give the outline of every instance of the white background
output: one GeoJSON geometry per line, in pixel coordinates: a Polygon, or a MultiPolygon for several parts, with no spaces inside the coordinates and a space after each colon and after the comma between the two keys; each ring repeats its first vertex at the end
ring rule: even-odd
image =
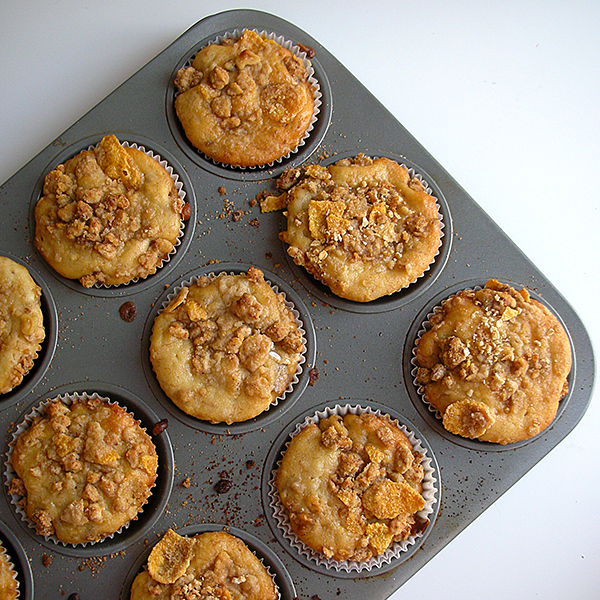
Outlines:
{"type": "MultiPolygon", "coordinates": [[[[598,263],[600,164],[600,1],[463,1],[437,0],[246,2],[191,0],[106,0],[0,1],[0,184],[114,89],[204,16],[232,8],[255,8],[272,12],[305,30],[345,65],[395,116],[453,176],[519,246],[574,306],[594,339],[596,351],[600,341],[598,263]]],[[[600,395],[597,391],[585,416],[574,432],[409,581],[391,598],[518,600],[598,599],[600,592],[600,480],[597,463],[600,452],[600,395]]]]}

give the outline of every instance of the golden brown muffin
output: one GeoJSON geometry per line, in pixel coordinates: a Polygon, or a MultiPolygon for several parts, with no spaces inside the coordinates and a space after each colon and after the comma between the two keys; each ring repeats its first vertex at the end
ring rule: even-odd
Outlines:
{"type": "Polygon", "coordinates": [[[238,40],[229,38],[218,44],[210,44],[198,52],[191,66],[178,70],[175,83],[179,92],[175,101],[176,113],[190,142],[207,156],[221,163],[243,167],[265,165],[283,157],[297,148],[310,125],[314,111],[314,93],[303,61],[281,45],[250,30],[246,30],[238,40]]]}
{"type": "Polygon", "coordinates": [[[280,293],[276,293],[264,279],[262,271],[251,266],[246,273],[235,275],[221,274],[216,277],[201,276],[194,284],[184,287],[155,320],[150,343],[150,359],[160,385],[170,399],[183,411],[197,418],[216,423],[224,422],[228,424],[248,420],[263,412],[286,391],[296,372],[305,348],[301,333],[293,314],[280,293]]]}
{"type": "Polygon", "coordinates": [[[136,577],[132,585],[130,599],[135,600],[205,599],[210,600],[276,600],[279,596],[274,581],[260,561],[240,539],[224,532],[206,532],[188,538],[181,536],[169,529],[164,536],[154,547],[149,555],[147,568],[136,577]]]}
{"type": "Polygon", "coordinates": [[[314,165],[306,167],[304,175],[282,198],[287,210],[287,229],[279,237],[290,247],[286,250],[296,264],[304,267],[309,273],[329,287],[335,295],[358,302],[368,302],[393,293],[405,287],[422,275],[431,264],[440,246],[441,226],[436,202],[416,177],[411,178],[407,170],[392,160],[385,158],[372,159],[359,154],[355,159],[344,159],[326,168],[314,165]]]}
{"type": "Polygon", "coordinates": [[[428,330],[417,340],[416,353],[417,372],[416,381],[421,387],[425,401],[435,407],[443,417],[444,427],[454,434],[500,444],[506,444],[531,438],[547,427],[555,417],[559,403],[568,391],[567,377],[571,368],[571,351],[568,337],[558,319],[543,304],[532,298],[525,289],[519,290],[491,279],[482,290],[463,290],[443,302],[440,310],[431,317],[428,330]]]}
{"type": "Polygon", "coordinates": [[[425,507],[425,500],[421,494],[424,472],[421,462],[422,456],[414,450],[406,435],[386,417],[366,413],[357,415],[349,414],[343,417],[335,415],[308,425],[293,437],[285,452],[276,476],[276,486],[279,497],[289,517],[290,526],[299,539],[316,552],[336,561],[350,561],[363,562],[383,553],[394,543],[421,532],[427,523],[416,514],[425,507]]]}
{"type": "Polygon", "coordinates": [[[137,517],[150,495],[157,476],[157,454],[150,437],[135,419],[121,407],[100,398],[77,397],[68,405],[60,400],[50,402],[42,415],[35,417],[29,427],[19,434],[14,444],[10,462],[16,474],[11,483],[9,493],[24,496],[24,507],[27,515],[35,525],[37,533],[43,536],[55,536],[58,540],[70,544],[96,542],[114,533],[137,517]]]}
{"type": "Polygon", "coordinates": [[[10,558],[1,542],[0,543],[0,598],[3,600],[15,600],[18,596],[18,585],[17,574],[12,563],[10,558]]]}
{"type": "Polygon", "coordinates": [[[41,307],[41,289],[34,281],[26,268],[5,257],[0,257],[0,394],[8,393],[22,382],[23,378],[32,368],[45,336],[45,332],[41,307]]]}
{"type": "Polygon", "coordinates": [[[105,136],[95,149],[83,151],[46,175],[42,195],[36,206],[35,215],[36,226],[35,245],[46,260],[60,275],[70,279],[78,279],[85,288],[96,284],[117,285],[144,278],[155,272],[174,249],[181,230],[181,214],[183,205],[172,177],[158,161],[136,148],[123,147],[114,135],[105,136]]]}

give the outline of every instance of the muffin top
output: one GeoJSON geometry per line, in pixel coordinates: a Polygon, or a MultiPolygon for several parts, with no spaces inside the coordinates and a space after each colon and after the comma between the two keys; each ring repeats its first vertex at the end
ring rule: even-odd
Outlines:
{"type": "Polygon", "coordinates": [[[190,142],[208,157],[225,164],[246,167],[265,165],[283,157],[298,146],[311,122],[314,110],[314,92],[308,78],[308,73],[302,60],[281,45],[250,30],[246,30],[239,39],[228,38],[220,43],[210,44],[198,52],[191,66],[179,69],[175,82],[179,92],[175,101],[176,113],[190,142]]]}
{"type": "Polygon", "coordinates": [[[98,541],[114,533],[135,518],[149,497],[157,475],[157,454],[150,437],[134,418],[121,407],[102,399],[77,397],[68,405],[60,400],[51,401],[42,415],[35,417],[29,427],[19,434],[14,444],[10,462],[16,474],[10,485],[9,493],[21,496],[27,515],[35,525],[37,533],[43,536],[54,536],[62,542],[73,544],[98,541]]]}
{"type": "Polygon", "coordinates": [[[279,596],[274,581],[258,558],[253,553],[239,538],[221,531],[201,533],[192,537],[184,537],[169,529],[163,537],[154,547],[149,555],[147,568],[136,577],[132,585],[130,600],[204,599],[211,600],[276,600],[279,596]]]}
{"type": "Polygon", "coordinates": [[[191,286],[185,286],[162,312],[156,317],[150,341],[150,358],[159,383],[169,398],[188,415],[215,423],[224,422],[229,424],[250,419],[264,411],[289,387],[305,349],[301,333],[293,314],[280,293],[276,293],[264,279],[262,271],[251,266],[246,273],[231,275],[223,273],[216,277],[202,276],[191,286]]]}
{"type": "Polygon", "coordinates": [[[416,342],[417,381],[427,402],[437,409],[443,417],[444,427],[454,434],[483,441],[506,444],[531,438],[547,427],[556,415],[559,402],[568,392],[567,377],[571,368],[571,351],[568,336],[555,315],[545,306],[531,297],[525,289],[518,290],[494,280],[489,280],[483,289],[461,291],[443,302],[440,310],[434,313],[430,320],[430,327],[416,342]]]}
{"type": "Polygon", "coordinates": [[[174,248],[181,230],[181,214],[183,205],[171,176],[158,161],[138,149],[122,146],[113,134],[103,138],[95,149],[83,151],[46,174],[42,195],[35,208],[36,227],[35,245],[46,260],[60,275],[70,279],[78,279],[85,288],[96,284],[117,285],[148,276],[156,271],[174,248]]]}
{"type": "Polygon", "coordinates": [[[334,294],[346,299],[359,302],[368,302],[395,292],[415,281],[431,264],[440,246],[441,228],[436,201],[425,189],[419,179],[410,176],[406,168],[387,158],[374,159],[360,155],[353,159],[344,159],[326,168],[314,165],[308,166],[303,173],[297,172],[298,181],[289,188],[282,200],[287,212],[287,230],[279,235],[289,247],[287,251],[296,264],[304,267],[309,273],[329,287],[334,294]]]}
{"type": "Polygon", "coordinates": [[[45,332],[41,307],[41,289],[34,281],[26,268],[6,257],[0,256],[0,394],[8,393],[22,382],[23,378],[31,369],[45,337],[45,332]]]}
{"type": "Polygon", "coordinates": [[[421,462],[422,456],[414,450],[406,435],[386,417],[367,413],[358,415],[348,414],[343,417],[335,415],[308,425],[293,437],[286,450],[276,476],[276,486],[279,497],[289,517],[290,526],[300,540],[316,552],[336,561],[350,561],[363,562],[383,553],[395,542],[403,540],[422,531],[427,523],[416,514],[425,507],[425,501],[421,494],[424,472],[421,462]]]}

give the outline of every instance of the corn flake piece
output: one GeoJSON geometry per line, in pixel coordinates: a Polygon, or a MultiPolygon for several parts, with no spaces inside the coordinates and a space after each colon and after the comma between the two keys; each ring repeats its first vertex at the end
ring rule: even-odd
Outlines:
{"type": "Polygon", "coordinates": [[[392,540],[392,535],[388,527],[383,523],[377,522],[368,524],[366,528],[366,535],[368,539],[369,545],[375,549],[376,554],[381,554],[387,550],[392,540]]]}
{"type": "Polygon", "coordinates": [[[206,308],[196,301],[191,299],[186,302],[186,308],[189,319],[194,322],[207,319],[207,313],[206,308]]]}
{"type": "Polygon", "coordinates": [[[277,196],[269,195],[260,201],[260,208],[262,213],[272,212],[284,209],[287,205],[287,193],[285,192],[277,196]]]}
{"type": "Polygon", "coordinates": [[[328,224],[328,219],[330,219],[330,223],[334,225],[336,217],[341,219],[346,205],[342,202],[323,201],[311,200],[308,206],[309,226],[309,230],[313,238],[319,240],[324,240],[329,229],[328,224]]]}
{"type": "Polygon", "coordinates": [[[510,307],[506,307],[501,316],[501,320],[503,321],[507,321],[511,319],[519,314],[520,310],[517,310],[510,307]]]}
{"type": "Polygon", "coordinates": [[[116,179],[120,179],[129,189],[136,189],[141,185],[142,175],[140,171],[135,165],[132,158],[114,135],[108,135],[102,139],[97,150],[97,161],[101,168],[107,176],[116,179]]]}
{"type": "Polygon", "coordinates": [[[378,464],[382,462],[385,458],[385,454],[382,450],[371,444],[365,444],[365,450],[371,462],[378,464]]]}
{"type": "Polygon", "coordinates": [[[374,515],[377,519],[392,519],[402,514],[408,515],[419,511],[425,506],[425,502],[422,496],[409,485],[403,481],[396,482],[386,479],[381,479],[375,481],[365,492],[362,499],[364,507],[374,515]]]}
{"type": "Polygon", "coordinates": [[[318,165],[310,165],[305,168],[305,172],[307,176],[311,177],[325,181],[331,179],[331,174],[328,169],[322,166],[318,165]]]}
{"type": "Polygon", "coordinates": [[[148,560],[148,571],[151,577],[159,583],[168,584],[174,583],[178,579],[186,572],[190,564],[193,553],[195,542],[194,538],[187,538],[179,535],[170,528],[160,541],[155,545],[150,554],[148,560]]]}
{"type": "Polygon", "coordinates": [[[448,406],[443,416],[443,424],[446,429],[452,433],[469,438],[477,438],[487,431],[493,425],[495,418],[491,408],[482,402],[470,399],[465,399],[453,403],[448,406]]]}
{"type": "Polygon", "coordinates": [[[189,288],[183,287],[179,292],[176,297],[172,300],[165,310],[168,313],[172,312],[178,308],[182,304],[186,301],[189,292],[189,288]]]}

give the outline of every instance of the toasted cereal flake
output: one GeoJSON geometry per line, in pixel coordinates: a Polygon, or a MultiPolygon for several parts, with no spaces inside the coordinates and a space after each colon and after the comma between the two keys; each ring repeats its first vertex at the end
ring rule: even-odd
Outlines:
{"type": "Polygon", "coordinates": [[[103,171],[110,177],[114,179],[118,178],[129,188],[138,188],[141,183],[142,174],[134,163],[132,158],[114,135],[108,135],[103,138],[99,145],[98,158],[98,162],[103,171]]]}
{"type": "Polygon", "coordinates": [[[172,300],[166,309],[166,312],[170,313],[177,309],[181,305],[185,302],[189,292],[189,287],[183,287],[179,292],[176,297],[172,300]]]}
{"type": "Polygon", "coordinates": [[[325,234],[328,229],[328,221],[333,224],[334,222],[334,217],[342,218],[345,206],[343,203],[339,202],[323,200],[325,201],[312,200],[308,205],[309,225],[309,231],[314,238],[321,240],[325,239],[325,234]]]}
{"type": "Polygon", "coordinates": [[[386,479],[381,479],[375,481],[365,492],[363,496],[363,506],[374,515],[377,519],[392,519],[402,514],[411,514],[417,512],[423,508],[425,504],[423,497],[409,486],[406,482],[402,481],[397,482],[386,479]]]}
{"type": "Polygon", "coordinates": [[[465,399],[453,403],[448,406],[443,416],[443,424],[446,429],[452,433],[469,438],[476,438],[480,436],[493,425],[495,418],[491,408],[486,403],[471,399],[465,399]]]}
{"type": "Polygon", "coordinates": [[[380,463],[384,460],[385,456],[384,452],[382,450],[371,444],[365,444],[365,450],[369,458],[372,463],[380,463]]]}
{"type": "Polygon", "coordinates": [[[148,571],[151,577],[159,583],[168,584],[174,583],[178,579],[185,573],[190,564],[195,543],[194,538],[187,538],[179,535],[170,528],[160,541],[155,545],[150,554],[148,560],[148,571]]]}
{"type": "Polygon", "coordinates": [[[269,195],[260,201],[260,208],[262,213],[272,212],[284,209],[287,204],[287,195],[285,192],[277,196],[269,195]]]}
{"type": "Polygon", "coordinates": [[[369,544],[376,550],[376,554],[380,554],[386,551],[392,540],[392,535],[386,524],[378,522],[367,524],[366,533],[369,544]]]}

